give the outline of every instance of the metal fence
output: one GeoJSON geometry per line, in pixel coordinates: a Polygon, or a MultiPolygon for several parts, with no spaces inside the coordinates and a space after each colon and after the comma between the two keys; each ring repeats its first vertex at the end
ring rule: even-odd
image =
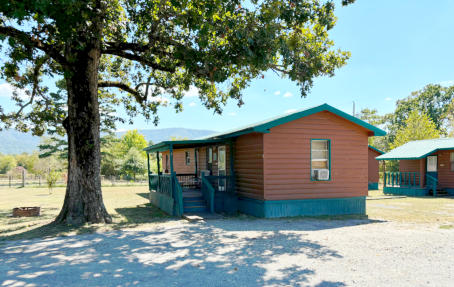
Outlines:
{"type": "MultiPolygon", "coordinates": [[[[0,188],[7,188],[30,187],[47,187],[46,176],[42,176],[30,174],[22,174],[14,175],[0,174],[0,188]]],[[[147,177],[140,178],[136,178],[136,180],[132,180],[125,177],[101,176],[101,186],[136,186],[147,185],[147,177]]],[[[59,187],[66,186],[67,181],[65,173],[56,182],[55,186],[59,187]]]]}

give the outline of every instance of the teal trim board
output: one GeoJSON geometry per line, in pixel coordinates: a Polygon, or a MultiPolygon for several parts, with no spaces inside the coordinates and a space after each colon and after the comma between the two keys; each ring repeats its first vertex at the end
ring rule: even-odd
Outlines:
{"type": "Polygon", "coordinates": [[[368,190],[377,190],[379,189],[378,182],[369,182],[368,185],[368,190]]]}
{"type": "Polygon", "coordinates": [[[418,197],[421,196],[428,196],[429,194],[428,190],[424,188],[415,188],[397,187],[384,187],[383,189],[383,193],[387,195],[401,195],[418,197]]]}
{"type": "Polygon", "coordinates": [[[257,217],[270,218],[301,216],[341,215],[347,215],[356,214],[365,215],[366,213],[365,197],[353,197],[349,198],[338,198],[316,199],[292,200],[278,200],[266,201],[247,198],[239,198],[239,211],[243,213],[252,215],[257,217]]]}

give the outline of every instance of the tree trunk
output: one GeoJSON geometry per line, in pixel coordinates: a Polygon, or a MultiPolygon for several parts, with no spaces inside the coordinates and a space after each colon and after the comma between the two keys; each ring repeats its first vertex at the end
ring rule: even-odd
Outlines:
{"type": "Polygon", "coordinates": [[[68,115],[64,122],[64,126],[66,130],[68,139],[68,178],[65,198],[62,210],[55,221],[59,223],[78,225],[86,222],[95,223],[110,223],[112,220],[105,207],[103,201],[101,189],[100,164],[100,121],[98,97],[98,69],[100,58],[100,48],[93,47],[74,53],[76,57],[71,66],[71,70],[65,74],[68,96],[68,115]]]}

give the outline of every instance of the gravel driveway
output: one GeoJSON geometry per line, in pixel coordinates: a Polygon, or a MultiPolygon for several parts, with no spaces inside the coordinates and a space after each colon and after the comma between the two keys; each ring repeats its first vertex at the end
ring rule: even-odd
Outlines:
{"type": "Polygon", "coordinates": [[[149,230],[120,231],[46,239],[8,242],[0,247],[0,286],[218,286],[421,286],[454,286],[454,229],[442,229],[434,226],[353,220],[331,221],[295,219],[285,220],[223,219],[205,222],[189,223],[182,220],[164,223],[149,230]]]}

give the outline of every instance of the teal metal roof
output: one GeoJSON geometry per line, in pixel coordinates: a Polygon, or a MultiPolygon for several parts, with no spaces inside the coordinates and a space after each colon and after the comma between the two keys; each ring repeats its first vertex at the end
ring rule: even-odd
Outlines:
{"type": "Polygon", "coordinates": [[[283,115],[246,126],[224,132],[211,135],[201,139],[218,138],[224,138],[235,137],[244,134],[255,132],[265,133],[269,132],[269,129],[292,121],[301,118],[323,111],[328,111],[354,123],[367,129],[371,131],[376,136],[382,136],[386,135],[386,132],[370,124],[344,112],[329,105],[325,103],[325,104],[320,105],[312,108],[300,110],[290,114],[283,115]]]}
{"type": "Polygon", "coordinates": [[[260,133],[268,133],[269,129],[319,112],[328,111],[356,124],[372,132],[373,136],[382,136],[386,135],[386,132],[370,124],[344,112],[327,104],[323,104],[312,108],[300,110],[293,113],[280,116],[242,127],[224,132],[215,134],[202,138],[194,140],[178,141],[167,141],[156,144],[146,148],[144,150],[151,152],[152,151],[160,151],[167,150],[170,146],[196,144],[209,143],[236,137],[245,134],[257,132],[260,133]]]}
{"type": "Polygon", "coordinates": [[[445,150],[454,149],[454,138],[441,138],[437,139],[433,139],[412,141],[394,149],[389,152],[375,158],[378,160],[389,160],[412,159],[419,159],[424,158],[429,155],[439,150],[445,150]]]}
{"type": "Polygon", "coordinates": [[[384,154],[384,152],[370,145],[368,145],[369,148],[381,154],[384,154]]]}

